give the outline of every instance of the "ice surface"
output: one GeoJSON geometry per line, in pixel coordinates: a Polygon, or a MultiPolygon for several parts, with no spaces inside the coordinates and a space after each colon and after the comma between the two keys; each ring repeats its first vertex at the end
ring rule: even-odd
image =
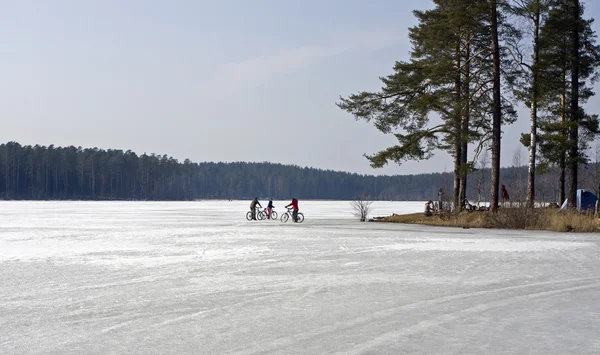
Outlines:
{"type": "MultiPolygon", "coordinates": [[[[150,202],[5,202],[0,202],[0,354],[433,354],[600,354],[600,260],[599,235],[459,229],[357,222],[347,202],[299,201],[306,220],[302,225],[277,221],[251,222],[244,220],[250,201],[150,202]]],[[[373,216],[423,211],[423,202],[377,202],[373,204],[373,216]]],[[[279,214],[288,201],[275,201],[279,214]]]]}

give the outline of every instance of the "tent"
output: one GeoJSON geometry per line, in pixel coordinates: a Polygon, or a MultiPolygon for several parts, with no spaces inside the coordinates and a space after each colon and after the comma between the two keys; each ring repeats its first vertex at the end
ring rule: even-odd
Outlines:
{"type": "MultiPolygon", "coordinates": [[[[599,198],[593,194],[593,193],[587,190],[583,189],[578,189],[576,197],[576,208],[579,210],[594,210],[596,202],[599,198]]],[[[565,210],[567,207],[568,199],[566,199],[562,205],[560,210],[565,210]]]]}

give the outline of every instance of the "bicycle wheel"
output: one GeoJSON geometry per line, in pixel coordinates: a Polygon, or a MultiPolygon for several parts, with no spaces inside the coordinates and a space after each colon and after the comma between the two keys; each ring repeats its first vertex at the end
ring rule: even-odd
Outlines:
{"type": "Polygon", "coordinates": [[[281,217],[281,221],[284,223],[286,223],[288,221],[289,217],[289,213],[284,213],[281,217]]]}
{"type": "Polygon", "coordinates": [[[246,217],[248,221],[252,220],[252,213],[250,210],[248,213],[247,211],[246,217]]]}
{"type": "Polygon", "coordinates": [[[279,217],[278,216],[277,212],[273,211],[271,213],[271,219],[275,220],[279,217]]]}
{"type": "Polygon", "coordinates": [[[257,220],[262,220],[266,218],[266,215],[264,211],[258,211],[257,214],[257,220]]]}
{"type": "Polygon", "coordinates": [[[303,213],[298,213],[297,219],[297,223],[302,223],[304,219],[304,217],[303,213]]]}

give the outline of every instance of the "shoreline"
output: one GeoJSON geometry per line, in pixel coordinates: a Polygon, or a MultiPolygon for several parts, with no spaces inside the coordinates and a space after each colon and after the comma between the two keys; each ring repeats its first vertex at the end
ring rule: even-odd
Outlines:
{"type": "Polygon", "coordinates": [[[512,208],[500,210],[496,214],[480,211],[469,212],[465,211],[456,214],[444,213],[426,217],[423,212],[372,218],[368,222],[408,224],[468,229],[473,228],[505,230],[547,231],[560,232],[593,233],[600,232],[600,218],[595,218],[592,210],[591,215],[583,212],[571,211],[561,211],[557,209],[538,209],[512,208]]]}

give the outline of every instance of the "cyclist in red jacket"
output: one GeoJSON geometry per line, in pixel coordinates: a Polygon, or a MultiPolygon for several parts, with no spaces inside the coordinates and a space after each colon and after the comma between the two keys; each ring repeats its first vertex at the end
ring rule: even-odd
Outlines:
{"type": "Polygon", "coordinates": [[[294,222],[297,222],[298,220],[298,211],[299,213],[298,200],[295,198],[293,198],[291,203],[284,207],[286,207],[287,208],[291,206],[293,211],[293,218],[294,222]]]}

